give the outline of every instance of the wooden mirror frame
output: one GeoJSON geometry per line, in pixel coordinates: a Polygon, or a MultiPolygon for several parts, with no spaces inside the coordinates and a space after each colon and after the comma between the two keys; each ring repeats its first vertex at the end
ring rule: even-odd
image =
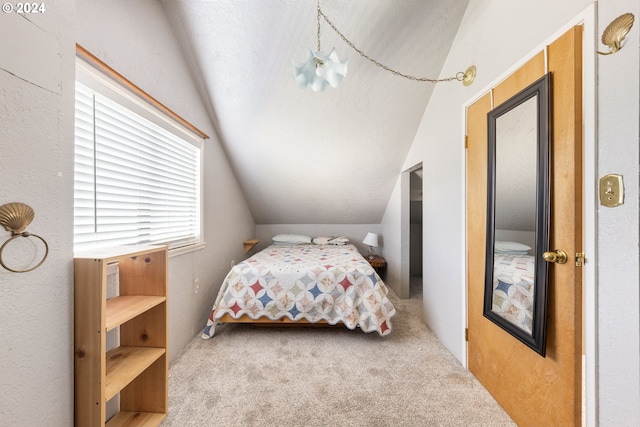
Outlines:
{"type": "Polygon", "coordinates": [[[550,113],[551,73],[544,76],[488,113],[488,173],[487,202],[486,251],[484,306],[483,315],[539,354],[545,358],[546,346],[547,297],[548,277],[548,263],[543,260],[543,253],[549,250],[550,194],[550,158],[551,132],[550,113]],[[494,253],[495,247],[496,179],[496,120],[503,115],[536,96],[537,96],[537,142],[535,236],[535,246],[533,250],[535,265],[534,273],[532,319],[532,330],[530,334],[525,330],[493,311],[494,253]]]}

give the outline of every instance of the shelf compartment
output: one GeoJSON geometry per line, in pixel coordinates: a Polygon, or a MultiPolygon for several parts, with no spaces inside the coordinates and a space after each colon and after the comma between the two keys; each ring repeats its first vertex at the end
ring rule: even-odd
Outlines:
{"type": "Polygon", "coordinates": [[[159,426],[162,421],[167,415],[163,413],[140,412],[126,411],[122,411],[113,416],[106,424],[107,427],[116,427],[155,426],[159,426]]]}
{"type": "Polygon", "coordinates": [[[105,393],[105,401],[108,401],[123,389],[157,360],[165,354],[165,348],[147,347],[123,347],[121,346],[111,351],[106,354],[106,370],[105,393]]]}
{"type": "Polygon", "coordinates": [[[166,301],[166,297],[162,296],[119,296],[106,301],[106,331],[109,331],[117,327],[156,306],[166,301]]]}

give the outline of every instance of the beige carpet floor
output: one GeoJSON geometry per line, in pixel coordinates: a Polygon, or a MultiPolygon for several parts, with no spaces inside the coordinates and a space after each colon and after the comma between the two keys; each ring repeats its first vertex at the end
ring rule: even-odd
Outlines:
{"type": "Polygon", "coordinates": [[[516,426],[513,422],[470,372],[464,369],[422,322],[421,292],[412,292],[412,298],[403,300],[390,295],[398,312],[393,319],[393,332],[386,337],[338,328],[283,327],[273,328],[229,324],[218,326],[217,335],[210,340],[194,339],[171,365],[169,375],[169,414],[161,426],[482,426],[516,426]]]}

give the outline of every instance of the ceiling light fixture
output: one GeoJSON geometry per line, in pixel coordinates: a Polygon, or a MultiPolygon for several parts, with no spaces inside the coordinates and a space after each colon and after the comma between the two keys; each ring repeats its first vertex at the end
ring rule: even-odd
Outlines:
{"type": "Polygon", "coordinates": [[[321,17],[336,33],[340,38],[361,56],[381,68],[393,74],[410,80],[433,83],[454,81],[461,81],[465,87],[471,85],[476,75],[476,67],[472,65],[464,72],[458,72],[455,76],[439,79],[417,77],[399,72],[381,63],[367,55],[337,29],[335,25],[322,11],[318,0],[317,7],[317,48],[316,53],[309,49],[306,61],[302,63],[293,62],[294,77],[298,85],[302,88],[310,87],[315,92],[323,91],[328,86],[337,87],[347,73],[347,60],[340,61],[334,46],[328,55],[321,51],[320,32],[320,23],[321,17]]]}
{"type": "Polygon", "coordinates": [[[343,62],[339,59],[334,46],[329,54],[321,51],[320,32],[321,34],[320,17],[324,16],[321,10],[319,0],[318,0],[317,9],[317,50],[314,52],[309,48],[307,59],[302,63],[293,62],[294,68],[294,77],[298,85],[302,88],[310,87],[315,92],[323,91],[328,85],[335,88],[341,82],[347,71],[347,59],[343,62]]]}

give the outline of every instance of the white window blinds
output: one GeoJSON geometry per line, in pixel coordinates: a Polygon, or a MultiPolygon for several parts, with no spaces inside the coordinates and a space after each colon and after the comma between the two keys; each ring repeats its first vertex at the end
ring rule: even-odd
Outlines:
{"type": "Polygon", "coordinates": [[[74,199],[74,247],[76,251],[91,248],[133,244],[168,244],[171,249],[200,242],[200,145],[190,142],[171,132],[79,82],[76,82],[75,118],[74,199]]]}

